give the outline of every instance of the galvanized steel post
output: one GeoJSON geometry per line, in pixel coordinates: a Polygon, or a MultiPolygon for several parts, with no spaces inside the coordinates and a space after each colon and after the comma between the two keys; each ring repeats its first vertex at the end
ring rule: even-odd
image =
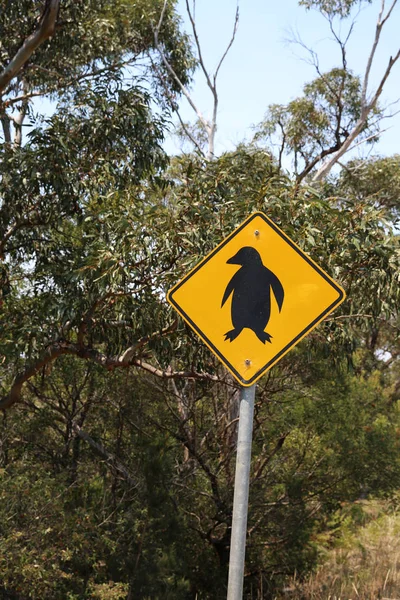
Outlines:
{"type": "Polygon", "coordinates": [[[254,403],[256,384],[249,387],[243,387],[241,391],[240,402],[236,465],[234,491],[233,511],[229,566],[228,589],[227,600],[242,600],[243,594],[243,587],[248,508],[249,482],[253,425],[254,403]]]}

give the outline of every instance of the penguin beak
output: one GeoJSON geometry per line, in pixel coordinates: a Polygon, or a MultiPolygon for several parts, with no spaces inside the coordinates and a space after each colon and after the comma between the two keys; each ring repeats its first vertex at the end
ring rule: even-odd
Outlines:
{"type": "Polygon", "coordinates": [[[235,255],[226,261],[226,264],[237,264],[241,265],[242,263],[238,257],[238,254],[235,255]]]}

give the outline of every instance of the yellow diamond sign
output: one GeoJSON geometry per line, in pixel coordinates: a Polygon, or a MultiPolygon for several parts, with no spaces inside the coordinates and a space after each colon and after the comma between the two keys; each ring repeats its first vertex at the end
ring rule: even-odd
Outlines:
{"type": "Polygon", "coordinates": [[[345,299],[345,291],[263,213],[258,212],[253,214],[168,292],[168,300],[172,305],[243,386],[250,386],[275,364],[345,299]]]}

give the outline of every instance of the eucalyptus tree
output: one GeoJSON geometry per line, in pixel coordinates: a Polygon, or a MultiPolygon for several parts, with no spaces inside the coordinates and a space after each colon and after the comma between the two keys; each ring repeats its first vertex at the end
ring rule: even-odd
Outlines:
{"type": "MultiPolygon", "coordinates": [[[[360,2],[352,1],[302,0],[298,2],[308,10],[313,9],[320,13],[326,24],[326,33],[335,43],[337,52],[332,54],[333,66],[326,70],[322,69],[317,50],[309,46],[298,34],[291,41],[300,45],[307,61],[312,65],[316,73],[315,79],[304,86],[304,94],[284,104],[269,105],[264,119],[258,126],[255,141],[265,140],[267,148],[273,147],[280,164],[285,155],[291,156],[294,173],[299,181],[306,177],[320,182],[327,177],[333,166],[342,161],[347,152],[364,143],[373,143],[378,140],[382,119],[396,115],[389,106],[384,107],[381,101],[389,79],[394,77],[400,58],[400,49],[396,39],[381,68],[377,64],[377,56],[386,42],[384,38],[390,25],[395,20],[399,0],[384,1],[380,3],[372,3],[367,0],[360,2]],[[361,73],[356,73],[352,67],[348,48],[352,41],[360,9],[372,4],[368,9],[371,15],[370,41],[363,45],[363,54],[365,65],[361,73]]],[[[203,78],[209,91],[211,102],[209,119],[191,89],[181,82],[178,75],[158,44],[158,28],[155,28],[155,41],[163,64],[182,91],[183,97],[193,111],[194,119],[192,123],[184,122],[177,111],[178,122],[177,133],[180,138],[187,141],[193,149],[209,159],[214,156],[219,104],[218,77],[222,65],[235,40],[239,22],[239,3],[234,17],[232,35],[214,71],[210,71],[204,59],[207,42],[201,38],[196,20],[196,1],[191,4],[188,0],[184,3],[199,67],[198,76],[203,78]]],[[[163,21],[163,11],[160,16],[159,27],[163,21]]],[[[396,104],[397,98],[393,98],[392,105],[396,104]]]]}
{"type": "Polygon", "coordinates": [[[271,105],[256,133],[255,140],[265,140],[276,147],[279,162],[285,154],[292,158],[295,174],[298,182],[307,177],[315,181],[323,181],[335,165],[339,163],[348,151],[363,143],[374,143],[379,137],[382,119],[392,116],[389,109],[379,104],[387,81],[392,75],[400,58],[400,49],[396,41],[391,55],[387,57],[386,65],[374,75],[377,81],[375,88],[371,82],[371,74],[376,65],[377,50],[382,44],[382,35],[387,27],[387,22],[394,19],[398,0],[387,3],[383,1],[378,8],[374,32],[371,27],[371,43],[366,47],[364,72],[360,75],[354,73],[349,62],[348,46],[357,23],[358,11],[362,3],[352,1],[303,0],[299,3],[309,9],[316,9],[324,16],[338,51],[338,64],[328,71],[322,71],[317,51],[308,45],[298,36],[292,41],[300,45],[307,55],[316,72],[316,78],[305,86],[303,95],[285,104],[271,105]]]}
{"type": "Polygon", "coordinates": [[[172,313],[165,300],[165,292],[253,210],[265,210],[307,252],[345,287],[351,299],[260,382],[255,416],[248,572],[246,586],[265,589],[279,561],[285,574],[307,569],[314,559],[311,537],[341,500],[357,497],[361,485],[388,491],[398,482],[397,463],[393,462],[385,478],[384,460],[392,461],[396,424],[394,408],[381,393],[393,371],[382,369],[372,382],[362,352],[373,325],[394,317],[398,308],[398,270],[397,239],[384,208],[373,204],[367,195],[352,196],[333,182],[320,190],[296,185],[280,171],[270,153],[243,146],[210,162],[196,156],[176,157],[164,171],[164,156],[157,145],[162,124],[151,116],[138,91],[80,88],[62,113],[51,116],[45,129],[35,129],[24,146],[6,156],[17,164],[27,198],[37,199],[36,172],[48,191],[65,194],[66,211],[55,195],[46,195],[48,220],[32,229],[16,231],[6,264],[8,281],[1,312],[3,407],[14,405],[5,415],[1,433],[5,531],[3,551],[16,559],[6,567],[10,591],[15,578],[25,591],[42,574],[36,597],[54,597],[54,589],[80,596],[89,586],[108,597],[110,580],[121,594],[142,590],[154,596],[166,589],[177,598],[196,593],[210,599],[224,595],[229,542],[237,415],[237,388],[204,345],[172,313]],[[37,461],[47,497],[55,496],[54,511],[37,521],[41,508],[32,465],[37,461]],[[63,542],[63,519],[67,515],[76,544],[63,542]],[[349,381],[345,364],[360,370],[367,382],[349,381]],[[375,452],[383,434],[388,439],[378,465],[375,452]],[[31,489],[35,499],[31,505],[24,500],[23,488],[31,489]],[[161,575],[158,585],[145,575],[151,569],[161,575]],[[12,516],[15,502],[22,506],[24,518],[12,516]],[[343,445],[353,424],[357,435],[343,445]],[[93,544],[90,561],[81,549],[93,544]],[[114,128],[107,129],[111,103],[114,128]],[[33,168],[39,152],[42,160],[39,171],[33,168]],[[357,476],[358,460],[367,466],[357,476]],[[43,556],[53,557],[54,569],[43,556]],[[46,530],[53,530],[53,545],[46,530]],[[328,425],[334,422],[337,437],[328,425]]]}
{"type": "MultiPolygon", "coordinates": [[[[237,3],[233,24],[232,34],[218,61],[217,65],[213,72],[209,71],[203,56],[202,46],[196,21],[196,1],[193,0],[191,8],[189,0],[185,1],[186,12],[189,20],[192,33],[194,49],[198,68],[205,80],[210,93],[211,103],[211,118],[207,117],[205,112],[200,107],[193,93],[180,77],[179,73],[164,51],[159,38],[160,31],[164,21],[165,14],[168,4],[165,0],[157,26],[154,29],[155,46],[158,51],[162,64],[193,111],[196,118],[195,125],[184,122],[180,114],[179,107],[173,96],[169,94],[171,101],[175,105],[176,113],[180,124],[177,133],[181,138],[189,141],[198,152],[209,160],[215,156],[215,142],[217,127],[219,96],[217,83],[220,70],[235,40],[239,22],[239,3],[237,3]]],[[[163,84],[165,77],[160,69],[159,78],[163,84]]]]}
{"type": "MultiPolygon", "coordinates": [[[[38,2],[26,0],[22,3],[11,3],[3,0],[0,12],[0,28],[2,39],[0,67],[1,116],[5,141],[20,142],[15,137],[25,119],[34,113],[30,101],[34,98],[46,96],[56,99],[66,94],[81,82],[88,82],[101,75],[123,73],[126,83],[145,77],[154,82],[148,58],[155,50],[153,31],[154,23],[163,5],[162,1],[156,0],[150,3],[115,0],[64,2],[53,0],[38,2]],[[15,128],[15,136],[11,135],[10,129],[15,128]]],[[[188,44],[188,37],[179,30],[179,19],[175,10],[175,2],[171,0],[165,5],[163,23],[159,33],[159,44],[184,83],[188,83],[188,74],[194,65],[188,44]]],[[[164,88],[171,93],[177,91],[176,82],[166,74],[164,88]]],[[[157,52],[152,60],[158,70],[163,70],[163,64],[157,65],[157,52]]],[[[158,88],[157,93],[162,96],[162,91],[158,88]]]]}
{"type": "MultiPolygon", "coordinates": [[[[41,4],[28,0],[22,4],[4,2],[0,13],[2,80],[1,120],[3,127],[3,142],[0,148],[1,157],[0,206],[1,351],[6,374],[2,378],[2,387],[9,376],[15,381],[4,398],[3,408],[11,404],[19,397],[23,382],[57,356],[68,351],[62,344],[73,324],[74,304],[86,294],[75,269],[85,269],[84,262],[101,250],[96,247],[96,227],[101,227],[102,218],[97,211],[116,210],[119,219],[129,211],[135,227],[134,202],[140,203],[142,182],[152,185],[167,162],[161,147],[167,115],[165,90],[174,91],[175,83],[166,73],[167,83],[158,87],[149,57],[154,49],[153,22],[163,3],[103,1],[93,2],[86,0],[62,3],[55,18],[55,2],[41,4]],[[49,98],[53,104],[49,113],[42,104],[32,103],[35,98],[49,98]],[[153,114],[149,104],[156,99],[160,106],[159,117],[153,114]],[[22,131],[26,125],[29,132],[23,142],[22,131]],[[125,192],[128,182],[130,191],[128,199],[125,192]]],[[[186,84],[193,64],[186,36],[180,32],[174,3],[170,2],[166,7],[158,42],[186,84]]],[[[103,303],[114,303],[113,287],[104,287],[85,299],[79,309],[81,317],[103,303]]],[[[112,253],[113,240],[108,236],[101,251],[112,253]]],[[[140,252],[149,251],[147,241],[144,250],[137,249],[137,261],[141,264],[140,252]]],[[[123,298],[121,289],[116,297],[123,298]]]]}
{"type": "MultiPolygon", "coordinates": [[[[24,115],[32,127],[23,144],[17,127],[1,147],[1,285],[0,337],[2,400],[1,460],[3,470],[3,556],[13,555],[15,564],[4,564],[9,592],[39,598],[89,594],[102,598],[140,593],[214,598],[224,593],[229,538],[235,442],[237,389],[212,355],[172,313],[165,300],[165,291],[253,210],[264,210],[308,253],[345,286],[350,300],[261,381],[255,426],[254,495],[250,526],[248,585],[264,586],[279,560],[287,573],[312,564],[311,537],[317,514],[321,521],[342,498],[354,499],[361,484],[387,491],[398,482],[397,462],[392,464],[387,478],[383,467],[394,455],[396,418],[382,391],[394,371],[371,351],[376,363],[364,359],[365,341],[381,320],[394,321],[398,308],[398,237],[385,203],[371,201],[367,186],[359,188],[349,181],[330,182],[319,189],[295,185],[281,170],[269,151],[244,146],[212,160],[190,155],[175,158],[169,166],[161,147],[167,114],[150,110],[155,97],[163,107],[172,101],[164,85],[156,87],[162,63],[147,84],[167,22],[177,36],[166,35],[163,53],[176,61],[184,84],[193,62],[185,40],[176,28],[176,15],[166,3],[140,4],[140,26],[130,19],[139,4],[118,4],[127,10],[115,13],[116,3],[91,5],[83,2],[64,5],[71,11],[66,24],[83,36],[74,63],[72,37],[44,41],[12,82],[22,86],[26,69],[26,97],[3,107],[11,124],[34,93],[48,94],[58,102],[52,116],[37,118],[29,103],[24,115]],[[379,381],[346,380],[345,362],[366,378],[378,371],[379,381]],[[388,436],[381,462],[373,461],[382,436],[388,436]],[[66,514],[75,544],[65,544],[66,514]],[[351,422],[359,429],[352,445],[347,438],[351,422]],[[338,424],[338,437],[326,426],[331,420],[338,424]],[[137,31],[138,54],[129,55],[137,31]],[[148,579],[152,569],[160,575],[160,583],[148,579]],[[35,500],[29,503],[23,491],[30,488],[35,500]],[[46,504],[40,503],[41,488],[46,487],[46,504]],[[40,477],[35,479],[37,462],[41,464],[40,477]],[[358,461],[367,466],[357,475],[358,461]]],[[[177,82],[163,61],[171,91],[177,82]]],[[[13,55],[34,28],[23,32],[13,55]]]]}

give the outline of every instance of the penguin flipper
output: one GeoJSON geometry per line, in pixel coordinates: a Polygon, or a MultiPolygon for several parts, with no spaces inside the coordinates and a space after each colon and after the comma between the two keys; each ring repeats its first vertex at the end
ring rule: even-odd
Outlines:
{"type": "Polygon", "coordinates": [[[235,287],[236,277],[236,273],[231,279],[226,288],[224,293],[221,305],[221,309],[233,291],[235,287]]]}
{"type": "Polygon", "coordinates": [[[270,273],[270,283],[276,300],[278,305],[279,310],[280,312],[283,304],[284,296],[284,289],[279,279],[271,272],[270,273]]]}

